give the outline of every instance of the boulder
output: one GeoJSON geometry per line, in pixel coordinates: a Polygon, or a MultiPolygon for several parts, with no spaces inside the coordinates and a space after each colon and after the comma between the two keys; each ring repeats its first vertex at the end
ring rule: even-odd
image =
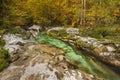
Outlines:
{"type": "Polygon", "coordinates": [[[32,25],[32,26],[28,28],[27,34],[29,35],[28,38],[28,39],[31,38],[37,38],[39,35],[42,30],[43,32],[43,27],[36,25],[32,25]]]}

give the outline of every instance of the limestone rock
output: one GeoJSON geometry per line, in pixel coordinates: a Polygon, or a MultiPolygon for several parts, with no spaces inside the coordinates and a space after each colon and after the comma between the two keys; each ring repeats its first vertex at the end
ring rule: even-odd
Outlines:
{"type": "Polygon", "coordinates": [[[24,51],[20,56],[20,58],[13,63],[6,69],[0,73],[0,80],[87,80],[85,79],[90,80],[104,80],[103,78],[99,77],[96,76],[96,77],[90,74],[84,72],[78,69],[75,69],[69,66],[73,66],[68,62],[66,61],[68,60],[64,60],[65,56],[65,55],[62,54],[66,52],[64,52],[60,49],[55,47],[49,47],[49,46],[42,43],[40,44],[34,45],[36,44],[29,46],[24,47],[28,49],[24,49],[24,51]],[[58,53],[63,53],[59,55],[56,55],[56,57],[57,58],[53,57],[54,56],[48,53],[52,53],[52,52],[57,54],[58,53]],[[60,59],[55,62],[55,59],[58,58],[60,59]],[[39,52],[44,52],[42,53],[39,52]]]}
{"type": "Polygon", "coordinates": [[[78,46],[76,47],[81,48],[86,51],[87,51],[98,58],[102,61],[118,68],[120,68],[120,62],[119,58],[115,58],[118,57],[120,56],[119,54],[120,52],[119,44],[115,44],[115,43],[110,41],[110,40],[103,41],[103,42],[98,40],[98,39],[93,38],[89,37],[82,37],[82,36],[77,33],[79,33],[79,29],[73,28],[53,28],[47,31],[48,36],[49,35],[55,37],[64,41],[70,42],[68,43],[74,46],[78,46]],[[71,37],[67,38],[68,35],[73,35],[71,37]],[[61,33],[61,30],[65,32],[63,33],[61,33]],[[59,34],[60,32],[60,36],[59,34]],[[66,33],[67,35],[65,35],[66,33]]]}

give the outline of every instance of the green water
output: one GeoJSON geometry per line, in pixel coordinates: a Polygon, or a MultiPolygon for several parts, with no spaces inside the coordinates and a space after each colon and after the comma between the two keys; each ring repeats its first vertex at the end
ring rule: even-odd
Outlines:
{"type": "Polygon", "coordinates": [[[71,60],[72,63],[76,62],[78,63],[74,65],[76,65],[81,69],[84,71],[97,76],[102,77],[103,77],[108,80],[120,80],[120,77],[115,73],[104,65],[102,64],[98,61],[94,59],[89,57],[90,56],[86,57],[81,53],[76,53],[75,49],[74,51],[73,48],[64,42],[60,40],[49,36],[44,33],[42,33],[38,39],[37,38],[36,42],[45,42],[52,45],[62,49],[66,51],[67,53],[66,52],[66,57],[71,60]]]}

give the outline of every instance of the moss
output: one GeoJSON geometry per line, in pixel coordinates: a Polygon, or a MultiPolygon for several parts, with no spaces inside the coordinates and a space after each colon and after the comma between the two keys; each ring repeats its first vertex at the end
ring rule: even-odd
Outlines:
{"type": "Polygon", "coordinates": [[[0,35],[1,35],[6,31],[4,29],[0,29],[0,35]]]}
{"type": "Polygon", "coordinates": [[[83,46],[83,42],[79,40],[76,40],[76,44],[81,47],[83,46]]]}
{"type": "Polygon", "coordinates": [[[0,39],[0,45],[2,48],[5,44],[5,41],[2,39],[0,39]]]}
{"type": "Polygon", "coordinates": [[[8,60],[9,56],[9,55],[8,51],[1,49],[0,52],[0,58],[3,58],[8,60]]]}
{"type": "Polygon", "coordinates": [[[1,71],[9,65],[8,61],[4,60],[6,59],[0,58],[0,71],[1,71]]]}
{"type": "Polygon", "coordinates": [[[86,37],[84,36],[88,36],[96,38],[101,40],[102,38],[102,40],[107,39],[109,39],[115,42],[115,43],[119,43],[120,45],[120,27],[95,27],[88,29],[84,28],[80,28],[79,32],[80,30],[80,35],[86,37]]]}
{"type": "Polygon", "coordinates": [[[14,34],[17,33],[21,33],[22,32],[22,28],[20,26],[16,26],[16,27],[11,28],[8,30],[9,32],[14,34]]]}
{"type": "Polygon", "coordinates": [[[47,34],[52,36],[55,37],[59,35],[57,31],[52,31],[54,32],[47,32],[47,34]]]}
{"type": "Polygon", "coordinates": [[[19,26],[17,26],[14,28],[14,32],[12,33],[21,33],[22,32],[22,28],[19,26]]]}
{"type": "Polygon", "coordinates": [[[10,57],[8,51],[1,49],[0,52],[0,71],[4,69],[6,67],[7,67],[10,61],[10,57]]]}
{"type": "Polygon", "coordinates": [[[5,41],[1,39],[0,40],[0,45],[1,43],[0,48],[0,71],[4,69],[6,67],[7,67],[10,61],[10,56],[8,52],[9,51],[4,50],[3,47],[5,45],[5,41]]]}
{"type": "Polygon", "coordinates": [[[47,36],[48,35],[55,37],[64,37],[68,36],[68,33],[63,29],[58,30],[60,31],[54,30],[53,30],[49,32],[47,32],[47,36]]]}

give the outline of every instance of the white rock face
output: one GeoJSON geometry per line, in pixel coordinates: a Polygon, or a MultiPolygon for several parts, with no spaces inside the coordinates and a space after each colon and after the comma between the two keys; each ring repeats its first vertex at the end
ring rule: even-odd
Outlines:
{"type": "Polygon", "coordinates": [[[17,36],[13,34],[6,34],[8,35],[4,35],[3,38],[6,42],[6,44],[17,44],[15,43],[20,42],[24,43],[23,39],[22,38],[17,36]]]}
{"type": "Polygon", "coordinates": [[[44,80],[57,80],[57,78],[55,74],[55,71],[57,70],[52,71],[51,72],[47,66],[49,64],[45,63],[37,64],[34,66],[32,66],[32,61],[31,63],[27,68],[26,66],[25,73],[21,76],[20,80],[27,80],[25,79],[28,75],[29,76],[33,74],[36,75],[40,74],[39,75],[45,74],[46,75],[51,75],[46,79],[44,80]]]}
{"type": "Polygon", "coordinates": [[[72,34],[79,34],[79,29],[75,28],[66,28],[66,32],[72,34]]]}
{"type": "Polygon", "coordinates": [[[39,25],[34,25],[30,27],[29,28],[29,32],[30,32],[32,37],[35,38],[39,35],[40,30],[42,30],[42,27],[38,26],[39,25]]]}
{"type": "Polygon", "coordinates": [[[8,35],[4,35],[3,38],[4,39],[6,43],[4,47],[4,49],[9,51],[9,53],[11,53],[19,49],[20,49],[20,45],[16,44],[20,42],[21,43],[26,43],[26,41],[22,39],[22,38],[17,36],[13,34],[6,34],[8,35]]]}
{"type": "Polygon", "coordinates": [[[52,31],[65,30],[67,33],[72,34],[79,34],[79,29],[75,28],[70,28],[58,27],[54,27],[56,28],[49,29],[48,32],[52,31]]]}
{"type": "Polygon", "coordinates": [[[36,30],[38,33],[39,31],[41,28],[41,27],[37,25],[32,25],[34,26],[29,27],[29,30],[36,30]]]}
{"type": "Polygon", "coordinates": [[[114,49],[114,48],[110,46],[106,46],[106,48],[107,48],[109,52],[115,51],[117,49],[114,49]]]}
{"type": "Polygon", "coordinates": [[[65,28],[61,27],[54,27],[56,28],[49,29],[48,32],[56,30],[61,30],[65,28]]]}

